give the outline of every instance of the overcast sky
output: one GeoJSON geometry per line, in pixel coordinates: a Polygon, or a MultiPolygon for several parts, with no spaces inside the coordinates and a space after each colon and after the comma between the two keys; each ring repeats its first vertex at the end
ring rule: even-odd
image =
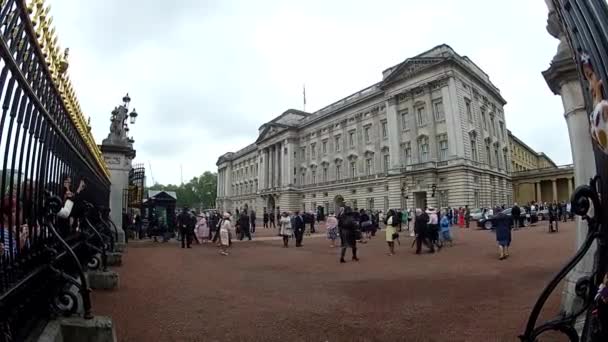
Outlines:
{"type": "Polygon", "coordinates": [[[558,164],[571,163],[571,153],[561,100],[549,90],[541,74],[555,54],[558,41],[545,32],[547,9],[543,0],[512,0],[507,2],[482,0],[405,0],[347,1],[308,0],[302,1],[246,0],[107,0],[103,1],[49,0],[61,47],[70,47],[69,72],[85,115],[91,116],[93,131],[98,144],[109,133],[110,113],[128,91],[139,114],[138,122],[131,129],[137,152],[136,162],[145,163],[149,184],[152,176],[159,183],[180,183],[180,163],[185,181],[208,170],[215,171],[217,158],[225,152],[237,150],[256,140],[258,127],[290,108],[302,109],[302,85],[306,83],[307,111],[314,111],[380,80],[382,70],[439,44],[446,43],[462,55],[468,56],[486,72],[508,102],[505,108],[508,128],[533,148],[546,153],[558,164]]]}

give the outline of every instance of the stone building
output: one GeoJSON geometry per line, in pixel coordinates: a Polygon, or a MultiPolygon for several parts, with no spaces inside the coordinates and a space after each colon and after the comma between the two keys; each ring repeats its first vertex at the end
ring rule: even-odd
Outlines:
{"type": "Polygon", "coordinates": [[[573,191],[574,170],[572,165],[566,165],[558,166],[546,155],[542,152],[537,152],[515,136],[508,130],[509,138],[509,145],[511,151],[512,175],[513,190],[515,201],[521,204],[533,201],[539,202],[562,201],[568,201],[573,191]]]}
{"type": "Polygon", "coordinates": [[[512,172],[524,171],[548,168],[556,168],[557,166],[549,157],[542,152],[537,152],[514,135],[508,129],[509,141],[509,147],[511,151],[511,168],[512,172]]]}
{"type": "Polygon", "coordinates": [[[330,212],[343,201],[355,207],[370,209],[407,208],[429,206],[468,206],[477,207],[512,203],[512,188],[510,175],[511,157],[503,107],[506,102],[487,74],[468,58],[460,55],[447,45],[440,45],[383,71],[381,81],[312,113],[290,109],[261,126],[257,140],[240,151],[223,154],[217,163],[219,173],[217,207],[232,210],[246,205],[260,212],[264,209],[295,210],[311,210],[319,206],[330,212]]]}

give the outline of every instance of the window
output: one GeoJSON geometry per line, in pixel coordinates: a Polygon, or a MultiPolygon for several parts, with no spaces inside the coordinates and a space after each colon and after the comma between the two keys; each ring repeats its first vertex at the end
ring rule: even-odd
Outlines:
{"type": "Polygon", "coordinates": [[[491,165],[491,161],[490,144],[488,143],[486,143],[486,152],[487,164],[490,165],[491,165]]]}
{"type": "Polygon", "coordinates": [[[490,116],[490,129],[491,135],[496,135],[495,129],[495,125],[494,116],[492,113],[490,116]]]}
{"type": "Polygon", "coordinates": [[[324,155],[327,154],[327,140],[323,140],[322,143],[322,152],[324,155]]]}
{"type": "Polygon", "coordinates": [[[311,158],[314,159],[316,158],[316,143],[312,143],[310,148],[311,150],[311,158]]]}
{"type": "Polygon", "coordinates": [[[335,151],[338,152],[341,150],[341,136],[337,136],[336,138],[335,136],[335,151]]]}
{"type": "Polygon", "coordinates": [[[410,165],[411,163],[412,155],[411,146],[410,142],[407,142],[405,145],[405,165],[410,165]]]}
{"type": "Polygon", "coordinates": [[[357,204],[357,200],[353,200],[352,203],[352,208],[354,209],[358,209],[357,204]]]}
{"type": "Polygon", "coordinates": [[[501,168],[501,164],[499,159],[499,155],[498,146],[496,146],[495,145],[494,150],[495,166],[500,169],[501,168]]]}
{"type": "Polygon", "coordinates": [[[465,99],[465,104],[467,117],[468,121],[472,123],[473,122],[473,118],[471,106],[471,102],[469,99],[465,99]]]}
{"type": "Polygon", "coordinates": [[[369,143],[370,141],[370,132],[371,126],[366,126],[364,129],[364,138],[366,143],[369,143]]]}
{"type": "Polygon", "coordinates": [[[372,158],[367,158],[366,161],[366,175],[371,175],[372,173],[372,158]]]}
{"type": "Polygon", "coordinates": [[[499,121],[499,136],[501,141],[504,141],[504,123],[501,121],[499,121]]]}
{"type": "Polygon", "coordinates": [[[473,195],[474,199],[474,203],[473,204],[474,208],[479,208],[480,206],[480,195],[478,190],[474,190],[473,195]]]}
{"type": "Polygon", "coordinates": [[[384,120],[381,124],[382,133],[382,137],[385,139],[386,139],[388,134],[387,129],[387,122],[385,121],[384,120]]]}
{"type": "Polygon", "coordinates": [[[473,183],[477,185],[480,184],[480,177],[478,176],[473,176],[473,183]]]}
{"type": "Polygon", "coordinates": [[[442,101],[436,101],[438,102],[434,102],[433,105],[435,121],[440,121],[445,120],[445,114],[443,105],[442,101]]]}
{"type": "Polygon", "coordinates": [[[303,185],[305,184],[305,171],[302,171],[300,180],[300,184],[303,185]]]}
{"type": "Polygon", "coordinates": [[[340,180],[342,175],[341,172],[341,165],[336,165],[336,180],[340,180]]]}
{"type": "Polygon", "coordinates": [[[316,184],[316,172],[314,169],[311,173],[311,182],[312,184],[316,184]]]}
{"type": "Polygon", "coordinates": [[[487,122],[485,110],[484,111],[482,108],[481,113],[483,128],[485,130],[487,130],[487,122]]]}
{"type": "Polygon", "coordinates": [[[383,156],[384,167],[384,171],[387,172],[388,172],[390,165],[390,156],[391,155],[387,154],[383,156]]]}
{"type": "Polygon", "coordinates": [[[439,208],[446,208],[449,206],[448,203],[448,190],[439,190],[438,193],[438,200],[439,208]]]}
{"type": "Polygon", "coordinates": [[[355,163],[354,161],[350,163],[351,175],[352,178],[356,177],[356,161],[355,163]]]}
{"type": "Polygon", "coordinates": [[[439,161],[443,161],[447,160],[448,154],[448,142],[446,133],[438,136],[439,157],[439,161]]]}
{"type": "Polygon", "coordinates": [[[505,150],[503,150],[503,156],[505,168],[508,172],[508,152],[505,148],[505,150]]]}
{"type": "Polygon", "coordinates": [[[417,108],[417,120],[418,126],[423,126],[427,123],[427,119],[424,107],[421,107],[417,108]]]}
{"type": "Polygon", "coordinates": [[[373,210],[374,208],[374,199],[372,198],[368,198],[367,203],[367,208],[365,209],[369,210],[373,210]]]}
{"type": "Polygon", "coordinates": [[[473,161],[478,161],[478,154],[476,137],[475,135],[471,135],[470,137],[471,151],[471,157],[473,161]]]}
{"type": "Polygon", "coordinates": [[[323,182],[327,182],[328,178],[328,169],[329,168],[325,167],[323,169],[323,182]]]}
{"type": "Polygon", "coordinates": [[[400,112],[402,130],[407,130],[408,128],[407,121],[408,113],[408,109],[405,109],[401,111],[400,112]]]}
{"type": "Polygon", "coordinates": [[[418,142],[420,162],[424,162],[428,161],[429,155],[429,142],[428,137],[424,136],[420,138],[419,138],[418,142]]]}
{"type": "Polygon", "coordinates": [[[351,148],[355,146],[355,131],[351,131],[350,133],[349,131],[349,145],[351,148]]]}
{"type": "Polygon", "coordinates": [[[305,147],[301,147],[301,159],[303,162],[306,158],[306,149],[305,147]]]}

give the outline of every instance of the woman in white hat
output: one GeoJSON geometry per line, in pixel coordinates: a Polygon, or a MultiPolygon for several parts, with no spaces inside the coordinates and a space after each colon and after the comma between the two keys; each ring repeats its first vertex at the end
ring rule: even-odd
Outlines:
{"type": "Polygon", "coordinates": [[[224,212],[223,216],[223,220],[222,224],[220,228],[220,247],[221,249],[220,254],[224,255],[228,255],[228,249],[230,245],[230,236],[232,228],[231,217],[230,213],[224,212]]]}

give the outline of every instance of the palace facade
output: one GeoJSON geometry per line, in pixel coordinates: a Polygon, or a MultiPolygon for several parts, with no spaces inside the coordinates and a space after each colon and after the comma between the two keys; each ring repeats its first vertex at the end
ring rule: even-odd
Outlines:
{"type": "Polygon", "coordinates": [[[265,210],[309,211],[320,206],[330,213],[338,205],[345,203],[357,208],[378,209],[422,207],[426,206],[455,207],[463,206],[478,207],[512,203],[512,187],[510,175],[511,156],[503,106],[506,102],[487,74],[468,58],[460,55],[447,45],[440,45],[383,71],[381,81],[312,113],[290,109],[260,127],[257,140],[241,150],[224,154],[218,159],[218,208],[230,210],[247,206],[259,212],[265,210]]]}

